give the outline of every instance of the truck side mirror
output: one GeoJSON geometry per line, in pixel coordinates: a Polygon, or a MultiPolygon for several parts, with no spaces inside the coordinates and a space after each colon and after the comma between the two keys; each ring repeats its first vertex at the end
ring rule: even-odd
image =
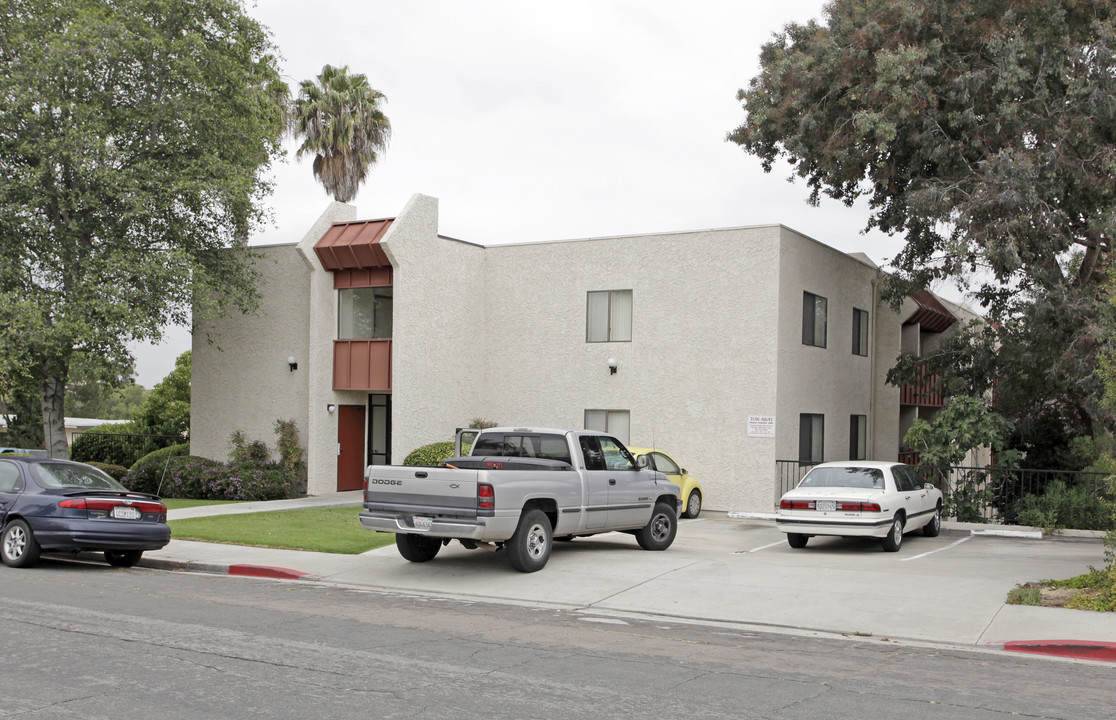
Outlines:
{"type": "Polygon", "coordinates": [[[637,468],[642,469],[649,467],[650,463],[648,455],[641,455],[636,458],[636,464],[637,468]]]}

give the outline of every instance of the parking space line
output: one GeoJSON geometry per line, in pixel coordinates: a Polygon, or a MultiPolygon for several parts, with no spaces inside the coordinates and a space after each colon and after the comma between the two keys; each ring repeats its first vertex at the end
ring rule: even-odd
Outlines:
{"type": "Polygon", "coordinates": [[[778,541],[766,545],[748,550],[734,551],[733,555],[734,554],[740,554],[756,552],[783,544],[783,541],[778,541]]]}
{"type": "Polygon", "coordinates": [[[935,553],[950,549],[960,544],[972,539],[973,535],[969,535],[958,540],[944,547],[933,550],[909,557],[900,559],[901,562],[922,558],[935,553]]]}

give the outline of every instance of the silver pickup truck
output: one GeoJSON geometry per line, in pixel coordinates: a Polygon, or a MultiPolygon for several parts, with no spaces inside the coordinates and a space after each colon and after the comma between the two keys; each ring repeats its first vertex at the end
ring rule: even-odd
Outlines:
{"type": "Polygon", "coordinates": [[[364,507],[359,522],[367,529],[395,533],[398,552],[410,562],[425,562],[434,558],[442,546],[455,539],[468,549],[506,550],[511,567],[524,573],[542,569],[548,561],[554,539],[565,540],[611,531],[625,531],[634,534],[640,546],[648,550],[665,550],[676,537],[680,490],[663,475],[648,468],[645,457],[635,458],[619,441],[605,433],[534,428],[492,428],[478,432],[468,452],[462,452],[462,433],[457,434],[456,456],[439,467],[368,465],[364,483],[364,507]]]}

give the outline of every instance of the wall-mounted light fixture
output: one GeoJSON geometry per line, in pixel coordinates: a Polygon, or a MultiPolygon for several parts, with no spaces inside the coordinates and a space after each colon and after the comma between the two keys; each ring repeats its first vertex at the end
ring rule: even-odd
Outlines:
{"type": "Polygon", "coordinates": [[[337,405],[333,403],[328,403],[327,406],[327,412],[332,413],[333,413],[337,410],[337,405]]]}
{"type": "Polygon", "coordinates": [[[291,372],[297,370],[298,364],[294,356],[292,355],[287,358],[288,365],[291,372]]]}
{"type": "Polygon", "coordinates": [[[617,362],[615,358],[609,358],[607,362],[609,368],[610,374],[616,374],[617,370],[617,362]]]}

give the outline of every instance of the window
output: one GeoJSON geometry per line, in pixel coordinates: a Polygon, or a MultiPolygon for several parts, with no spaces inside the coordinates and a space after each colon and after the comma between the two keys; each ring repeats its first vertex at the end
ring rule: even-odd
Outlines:
{"type": "Polygon", "coordinates": [[[824,348],[826,344],[827,299],[809,292],[804,292],[803,301],[802,344],[824,348]]]}
{"type": "Polygon", "coordinates": [[[632,290],[613,290],[611,291],[590,291],[587,296],[587,342],[610,342],[631,341],[632,317],[632,290]]]}
{"type": "Polygon", "coordinates": [[[867,433],[867,415],[850,415],[850,441],[849,460],[863,460],[867,459],[866,447],[867,443],[866,439],[867,433]]]}
{"type": "Polygon", "coordinates": [[[392,307],[393,287],[369,287],[340,289],[338,297],[338,339],[390,339],[392,335],[392,307]]]}
{"type": "Polygon", "coordinates": [[[585,429],[609,433],[625,443],[629,442],[630,424],[630,410],[585,410],[585,429]]]}
{"type": "Polygon", "coordinates": [[[496,456],[542,458],[561,461],[572,465],[569,450],[564,437],[560,435],[540,434],[503,433],[483,432],[476,441],[469,455],[474,456],[496,456]]]}
{"type": "Polygon", "coordinates": [[[820,414],[800,414],[800,444],[799,461],[803,463],[818,463],[823,462],[824,432],[824,416],[820,414]]]}
{"type": "Polygon", "coordinates": [[[899,492],[916,491],[922,488],[922,483],[911,467],[905,466],[897,466],[892,468],[892,473],[894,477],[897,489],[899,492]]]}
{"type": "Polygon", "coordinates": [[[869,312],[854,307],[853,312],[852,345],[852,353],[856,355],[867,356],[868,352],[869,312]]]}

